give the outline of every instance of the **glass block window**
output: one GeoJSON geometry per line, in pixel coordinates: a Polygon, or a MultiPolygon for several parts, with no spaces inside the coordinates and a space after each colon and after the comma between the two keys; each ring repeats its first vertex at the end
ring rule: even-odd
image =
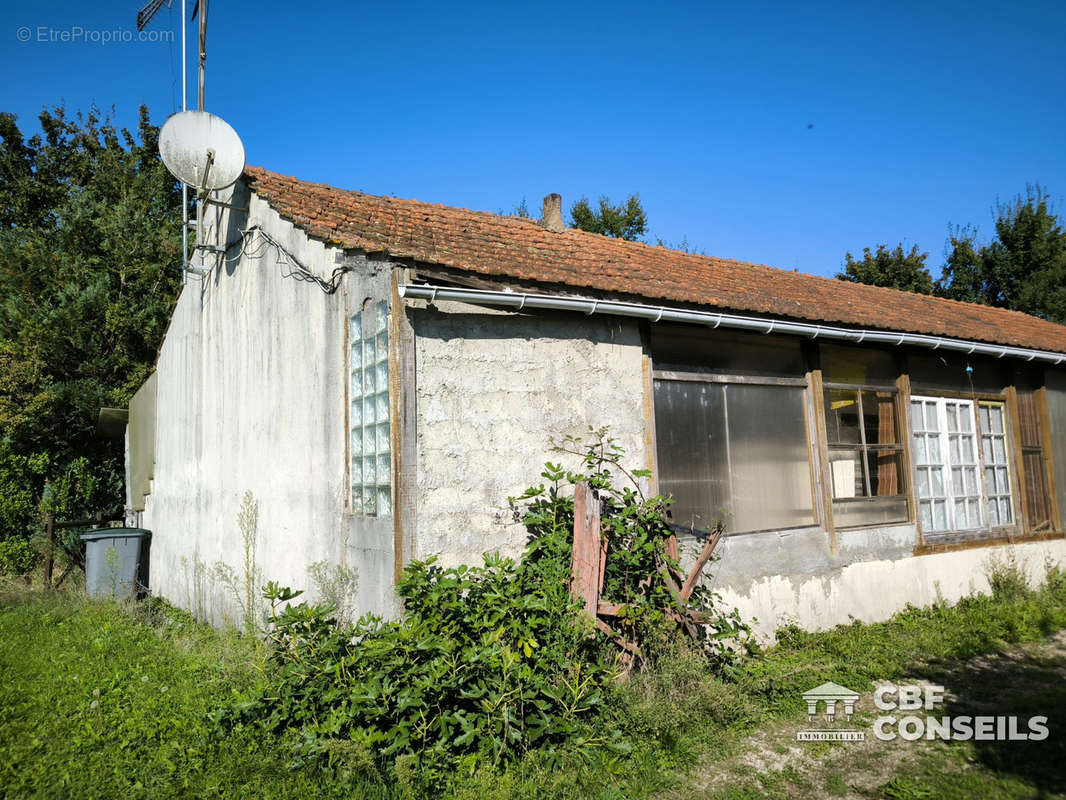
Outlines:
{"type": "Polygon", "coordinates": [[[354,513],[382,517],[391,516],[391,468],[388,357],[388,315],[386,302],[378,302],[367,306],[351,318],[349,335],[351,350],[351,387],[350,396],[352,508],[354,513]]]}

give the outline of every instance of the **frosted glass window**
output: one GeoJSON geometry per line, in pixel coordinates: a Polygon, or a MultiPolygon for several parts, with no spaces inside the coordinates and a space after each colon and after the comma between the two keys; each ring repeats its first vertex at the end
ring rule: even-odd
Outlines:
{"type": "Polygon", "coordinates": [[[975,402],[971,400],[915,396],[911,401],[911,419],[920,524],[924,532],[961,531],[985,529],[1013,524],[1013,517],[1004,405],[997,402],[975,402]]]}
{"type": "Polygon", "coordinates": [[[981,434],[981,453],[984,476],[984,487],[989,525],[993,527],[1012,524],[1013,518],[1007,444],[1005,428],[1005,409],[1003,403],[979,402],[978,412],[981,434]]]}
{"type": "Polygon", "coordinates": [[[351,318],[349,335],[351,354],[351,380],[350,401],[352,506],[355,513],[382,517],[391,516],[391,456],[389,411],[388,362],[388,315],[386,302],[380,302],[369,306],[351,318]]]}
{"type": "Polygon", "coordinates": [[[656,379],[654,383],[656,431],[661,493],[673,495],[672,518],[677,524],[707,530],[721,520],[729,533],[789,528],[814,524],[814,516],[802,387],[736,384],[656,379]]]}

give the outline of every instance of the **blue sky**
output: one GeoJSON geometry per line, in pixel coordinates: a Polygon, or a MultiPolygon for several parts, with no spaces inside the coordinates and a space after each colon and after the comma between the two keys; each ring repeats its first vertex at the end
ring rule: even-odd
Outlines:
{"type": "MultiPolygon", "coordinates": [[[[845,254],[881,244],[920,245],[935,275],[942,263],[948,224],[975,224],[986,239],[992,232],[992,207],[1037,181],[1049,190],[1059,211],[1066,210],[1066,59],[1060,42],[1066,26],[1066,3],[910,2],[778,3],[488,3],[304,4],[213,0],[209,17],[206,108],[228,120],[244,138],[249,163],[341,187],[491,211],[510,211],[524,199],[535,213],[544,194],[560,191],[566,209],[578,197],[641,195],[650,223],[649,241],[687,242],[709,254],[826,275],[837,272],[845,254]]],[[[131,30],[141,1],[73,3],[58,0],[45,7],[9,3],[2,28],[0,110],[17,112],[24,130],[33,130],[40,107],[65,102],[69,110],[113,105],[118,123],[132,126],[139,103],[147,103],[157,123],[181,106],[179,4],[160,10],[151,30],[175,32],[175,42],[136,42],[42,41],[68,30],[131,30]],[[30,29],[30,42],[18,41],[21,27],[30,29]]],[[[194,25],[189,28],[190,107],[195,104],[194,25]]]]}

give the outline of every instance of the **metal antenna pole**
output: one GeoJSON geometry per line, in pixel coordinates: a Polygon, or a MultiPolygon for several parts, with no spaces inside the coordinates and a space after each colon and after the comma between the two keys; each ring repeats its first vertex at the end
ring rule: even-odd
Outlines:
{"type": "MultiPolygon", "coordinates": [[[[206,45],[207,0],[198,0],[198,11],[199,15],[198,24],[199,55],[198,64],[198,109],[201,113],[204,109],[206,45]]],[[[197,218],[196,241],[198,247],[204,243],[202,230],[204,218],[204,198],[207,190],[201,186],[197,192],[197,218]]],[[[200,250],[200,268],[204,267],[204,254],[200,250]]]]}
{"type": "MultiPolygon", "coordinates": [[[[187,283],[188,265],[188,185],[182,181],[182,284],[187,283]]],[[[187,70],[186,15],[186,0],[182,0],[181,4],[182,50],[182,111],[187,111],[187,70]]]]}
{"type": "Polygon", "coordinates": [[[204,111],[205,72],[206,52],[207,0],[199,0],[199,59],[198,82],[198,110],[204,111]]]}

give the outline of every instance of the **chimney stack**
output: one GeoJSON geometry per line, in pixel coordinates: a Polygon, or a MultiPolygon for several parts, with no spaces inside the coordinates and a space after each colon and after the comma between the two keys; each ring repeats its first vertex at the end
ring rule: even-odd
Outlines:
{"type": "Polygon", "coordinates": [[[544,197],[542,212],[542,216],[539,224],[550,232],[557,233],[562,232],[567,229],[562,217],[562,199],[560,194],[556,193],[552,193],[544,197]]]}

